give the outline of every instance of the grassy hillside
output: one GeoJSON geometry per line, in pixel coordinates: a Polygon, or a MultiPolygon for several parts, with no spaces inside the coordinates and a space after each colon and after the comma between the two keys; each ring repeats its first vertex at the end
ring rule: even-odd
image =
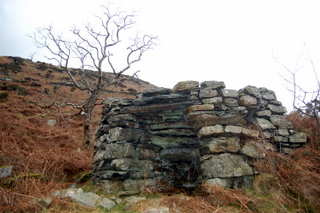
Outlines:
{"type": "MultiPolygon", "coordinates": [[[[58,104],[67,101],[75,103],[83,101],[85,93],[73,87],[70,83],[67,75],[58,67],[45,63],[10,57],[0,57],[0,167],[13,166],[13,177],[0,179],[0,212],[99,212],[104,210],[96,210],[79,206],[67,200],[53,198],[53,202],[47,210],[39,210],[35,204],[38,198],[50,197],[49,192],[56,189],[64,189],[75,183],[77,179],[91,170],[93,149],[82,149],[82,118],[77,109],[62,106],[58,104]],[[56,121],[54,127],[46,124],[51,118],[56,121]]],[[[274,212],[320,212],[320,153],[318,147],[307,147],[298,150],[291,155],[287,156],[278,153],[266,152],[267,158],[259,162],[258,171],[254,184],[254,190],[246,190],[213,188],[210,194],[204,193],[200,189],[192,194],[187,194],[180,191],[173,191],[167,194],[158,194],[147,189],[143,193],[148,199],[133,206],[130,211],[125,211],[121,205],[110,212],[141,212],[148,207],[152,206],[156,207],[163,206],[168,207],[171,212],[274,212]]],[[[130,98],[135,98],[135,93],[155,86],[140,80],[138,85],[136,80],[127,76],[124,81],[116,87],[109,87],[103,98],[114,96],[130,98]]],[[[311,120],[292,113],[289,117],[300,131],[305,131],[319,145],[319,137],[312,135],[314,126],[311,120]]],[[[101,106],[94,111],[94,126],[98,124],[100,117],[101,106]]],[[[91,182],[89,181],[79,185],[92,189],[91,182]]],[[[95,73],[89,70],[86,74],[94,79],[95,73]]],[[[106,74],[105,78],[112,78],[112,74],[106,74]]]]}

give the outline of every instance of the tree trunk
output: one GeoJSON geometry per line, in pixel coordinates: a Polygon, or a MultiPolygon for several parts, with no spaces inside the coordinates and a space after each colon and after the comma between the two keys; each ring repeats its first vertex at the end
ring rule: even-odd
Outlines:
{"type": "Polygon", "coordinates": [[[83,143],[84,147],[88,147],[91,143],[92,129],[92,120],[93,106],[91,107],[89,106],[85,111],[84,117],[83,128],[83,143]]]}
{"type": "Polygon", "coordinates": [[[84,147],[88,147],[91,143],[92,135],[92,116],[95,105],[101,93],[101,90],[99,89],[95,89],[97,90],[92,91],[84,106],[84,114],[83,133],[83,143],[84,147]]]}

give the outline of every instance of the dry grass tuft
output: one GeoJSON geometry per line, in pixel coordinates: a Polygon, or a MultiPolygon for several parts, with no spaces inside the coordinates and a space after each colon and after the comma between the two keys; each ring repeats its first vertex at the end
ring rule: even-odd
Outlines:
{"type": "Polygon", "coordinates": [[[260,161],[256,168],[257,172],[259,173],[255,179],[254,186],[254,193],[259,196],[261,201],[266,204],[272,205],[274,210],[280,210],[284,212],[292,212],[293,209],[300,210],[303,212],[317,212],[320,207],[320,151],[312,149],[306,145],[289,155],[273,152],[266,152],[267,156],[263,161],[260,161]],[[263,199],[268,197],[268,200],[263,199]]]}
{"type": "Polygon", "coordinates": [[[286,191],[287,194],[297,206],[301,207],[302,209],[316,211],[320,209],[320,151],[314,150],[306,146],[297,150],[289,157],[285,157],[281,156],[277,165],[278,178],[279,178],[281,185],[286,191]]]}

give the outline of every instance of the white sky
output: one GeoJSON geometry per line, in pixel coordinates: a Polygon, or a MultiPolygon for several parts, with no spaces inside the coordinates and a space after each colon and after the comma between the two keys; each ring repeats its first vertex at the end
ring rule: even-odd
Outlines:
{"type": "MultiPolygon", "coordinates": [[[[288,77],[287,72],[274,60],[272,52],[284,65],[293,70],[296,65],[299,56],[303,54],[298,64],[306,67],[298,72],[299,84],[305,87],[315,88],[314,76],[308,64],[306,49],[309,53],[317,69],[320,65],[320,30],[318,29],[320,17],[320,5],[317,1],[299,0],[270,0],[266,1],[256,0],[200,0],[196,1],[184,0],[113,0],[114,4],[127,11],[138,10],[136,29],[143,33],[156,35],[160,38],[159,45],[146,53],[136,68],[140,70],[140,78],[158,86],[172,88],[177,82],[187,80],[196,80],[200,82],[210,80],[224,81],[228,89],[239,89],[249,85],[260,87],[266,87],[275,91],[278,98],[288,110],[292,109],[292,98],[280,74],[288,77]]],[[[101,3],[106,5],[108,1],[94,0],[0,0],[0,55],[28,58],[35,52],[34,60],[45,61],[41,53],[26,34],[31,34],[39,27],[44,27],[50,24],[62,31],[68,30],[73,24],[79,25],[89,17],[99,11],[101,3]]]]}

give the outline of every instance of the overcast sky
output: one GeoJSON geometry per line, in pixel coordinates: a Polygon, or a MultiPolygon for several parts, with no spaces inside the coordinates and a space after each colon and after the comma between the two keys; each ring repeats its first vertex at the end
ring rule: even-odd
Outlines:
{"type": "MultiPolygon", "coordinates": [[[[240,89],[248,85],[259,87],[266,87],[275,91],[279,101],[290,110],[292,104],[292,98],[281,75],[289,78],[288,73],[275,60],[273,54],[279,61],[293,71],[298,64],[304,66],[297,75],[300,84],[311,89],[314,85],[315,79],[307,57],[309,53],[317,70],[320,64],[320,34],[319,25],[320,15],[319,11],[320,7],[318,1],[272,0],[265,1],[255,0],[200,0],[196,1],[180,0],[127,0],[117,1],[113,0],[114,4],[127,11],[136,10],[138,15],[136,29],[145,33],[159,36],[159,45],[152,50],[146,53],[137,67],[141,71],[139,77],[157,86],[172,88],[177,82],[187,80],[196,80],[200,82],[210,80],[224,81],[228,89],[240,89]]],[[[37,27],[43,27],[51,24],[62,32],[70,28],[73,24],[80,25],[90,16],[100,10],[101,3],[106,5],[108,1],[94,0],[0,0],[0,55],[28,58],[35,52],[34,61],[45,61],[41,53],[26,35],[35,32],[37,27]]]]}

